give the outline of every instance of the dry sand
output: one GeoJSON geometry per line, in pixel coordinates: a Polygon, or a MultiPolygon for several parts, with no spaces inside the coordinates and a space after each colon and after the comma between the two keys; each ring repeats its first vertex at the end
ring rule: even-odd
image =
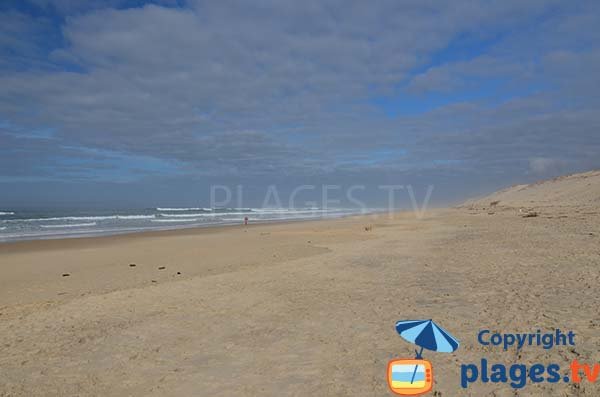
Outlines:
{"type": "Polygon", "coordinates": [[[496,363],[558,363],[566,369],[572,358],[591,363],[600,362],[600,272],[600,171],[567,177],[531,186],[519,186],[454,209],[428,211],[422,220],[408,213],[319,221],[155,233],[111,237],[0,244],[0,396],[390,396],[385,380],[386,364],[391,357],[413,357],[413,347],[395,334],[394,323],[402,319],[432,318],[460,339],[461,347],[453,354],[425,352],[435,368],[434,396],[600,395],[600,384],[530,384],[516,392],[507,384],[475,383],[465,390],[460,388],[460,364],[477,362],[483,357],[496,363]],[[504,332],[532,332],[557,328],[576,331],[576,346],[545,350],[540,347],[526,347],[520,352],[483,347],[476,342],[477,331],[484,328],[504,332]]]}

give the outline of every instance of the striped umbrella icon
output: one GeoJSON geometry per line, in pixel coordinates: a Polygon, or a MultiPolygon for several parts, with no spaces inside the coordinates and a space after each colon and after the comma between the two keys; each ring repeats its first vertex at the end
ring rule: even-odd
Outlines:
{"type": "MultiPolygon", "coordinates": [[[[422,359],[422,353],[424,348],[432,351],[450,353],[455,351],[459,346],[459,341],[455,339],[452,335],[429,319],[430,320],[414,320],[398,321],[395,328],[402,338],[420,347],[420,351],[415,350],[416,354],[416,359],[422,359]]],[[[416,365],[410,382],[413,383],[417,368],[416,365]]]]}

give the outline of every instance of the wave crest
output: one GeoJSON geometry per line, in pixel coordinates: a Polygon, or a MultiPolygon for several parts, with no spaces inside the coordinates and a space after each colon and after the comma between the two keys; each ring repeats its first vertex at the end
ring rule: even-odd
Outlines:
{"type": "Polygon", "coordinates": [[[67,228],[82,227],[86,227],[95,226],[97,222],[92,222],[90,223],[68,224],[50,225],[40,225],[40,227],[45,228],[67,228]]]}
{"type": "Polygon", "coordinates": [[[204,211],[208,212],[212,211],[212,208],[204,208],[196,207],[184,208],[186,207],[180,208],[169,208],[157,207],[156,210],[159,211],[173,212],[180,211],[204,211]]]}
{"type": "Polygon", "coordinates": [[[106,216],[71,216],[61,217],[39,218],[24,219],[12,220],[10,221],[29,222],[59,221],[95,221],[117,219],[129,220],[142,219],[151,219],[155,218],[155,215],[110,215],[106,216]]]}

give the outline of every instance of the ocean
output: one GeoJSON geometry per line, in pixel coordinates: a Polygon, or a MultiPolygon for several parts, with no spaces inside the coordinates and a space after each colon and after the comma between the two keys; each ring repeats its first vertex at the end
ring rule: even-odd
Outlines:
{"type": "Polygon", "coordinates": [[[246,216],[250,224],[254,223],[339,217],[370,212],[364,209],[320,208],[297,208],[291,209],[273,208],[189,208],[159,207],[129,210],[82,210],[76,211],[54,210],[14,210],[4,209],[0,210],[0,242],[26,240],[96,236],[156,230],[162,230],[242,224],[246,216]]]}

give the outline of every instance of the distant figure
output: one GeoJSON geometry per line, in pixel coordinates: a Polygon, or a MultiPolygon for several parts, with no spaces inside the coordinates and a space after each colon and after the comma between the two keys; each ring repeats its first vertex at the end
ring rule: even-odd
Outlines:
{"type": "Polygon", "coordinates": [[[246,217],[248,216],[244,217],[244,224],[247,225],[248,225],[248,217],[246,217]]]}

